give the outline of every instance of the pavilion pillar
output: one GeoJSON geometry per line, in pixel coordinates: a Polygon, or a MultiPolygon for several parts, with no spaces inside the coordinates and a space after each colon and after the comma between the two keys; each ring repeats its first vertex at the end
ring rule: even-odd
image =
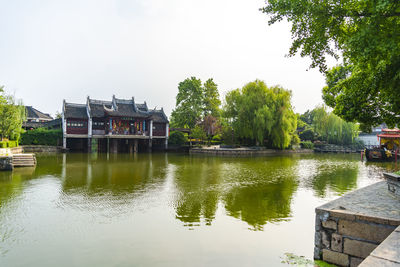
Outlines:
{"type": "Polygon", "coordinates": [[[65,150],[67,147],[67,139],[64,134],[63,139],[63,149],[65,150]]]}
{"type": "Polygon", "coordinates": [[[148,151],[151,152],[152,150],[152,139],[149,139],[148,147],[148,151]]]}
{"type": "Polygon", "coordinates": [[[138,139],[134,139],[134,151],[135,153],[138,152],[138,139]]]}
{"type": "Polygon", "coordinates": [[[165,142],[165,150],[169,149],[168,148],[168,140],[166,137],[165,142]]]}

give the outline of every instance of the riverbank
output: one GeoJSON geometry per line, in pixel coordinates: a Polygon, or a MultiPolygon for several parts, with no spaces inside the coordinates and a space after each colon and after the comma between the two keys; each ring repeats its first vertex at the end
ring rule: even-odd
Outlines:
{"type": "Polygon", "coordinates": [[[201,154],[220,155],[243,156],[267,155],[278,155],[306,153],[312,153],[315,152],[311,149],[305,149],[283,150],[268,149],[260,148],[250,148],[246,147],[234,148],[222,148],[219,146],[212,146],[208,147],[194,148],[189,149],[189,154],[201,154]]]}

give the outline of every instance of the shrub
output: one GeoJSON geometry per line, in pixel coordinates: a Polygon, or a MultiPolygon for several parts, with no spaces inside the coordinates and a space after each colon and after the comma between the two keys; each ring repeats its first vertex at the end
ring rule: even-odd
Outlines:
{"type": "Polygon", "coordinates": [[[314,144],[310,141],[304,141],[300,143],[302,149],[303,148],[308,149],[312,149],[314,148],[314,144]]]}
{"type": "Polygon", "coordinates": [[[182,132],[174,131],[170,133],[169,140],[169,144],[176,145],[183,145],[187,142],[187,138],[182,132]]]}
{"type": "Polygon", "coordinates": [[[222,138],[221,135],[217,134],[213,136],[212,141],[219,142],[223,139],[222,138]]]}
{"type": "Polygon", "coordinates": [[[305,130],[299,134],[300,139],[304,141],[306,140],[310,141],[314,141],[315,134],[313,130],[314,129],[309,128],[305,130]]]}
{"type": "Polygon", "coordinates": [[[18,141],[12,141],[6,140],[4,141],[0,141],[0,148],[9,148],[18,147],[18,141]]]}
{"type": "Polygon", "coordinates": [[[47,145],[54,146],[59,145],[60,142],[61,144],[62,136],[62,130],[60,129],[54,130],[50,130],[43,128],[38,128],[38,129],[27,131],[26,132],[21,134],[21,138],[20,143],[22,145],[47,145]]]}

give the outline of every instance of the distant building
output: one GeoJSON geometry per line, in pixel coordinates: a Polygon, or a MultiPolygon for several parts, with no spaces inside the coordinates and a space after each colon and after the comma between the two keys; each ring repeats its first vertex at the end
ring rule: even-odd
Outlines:
{"type": "Polygon", "coordinates": [[[27,106],[25,107],[26,113],[26,121],[24,122],[22,127],[26,130],[34,129],[39,128],[45,127],[46,128],[60,128],[60,125],[61,121],[56,119],[55,121],[49,114],[45,113],[42,112],[36,109],[31,106],[27,106]]]}
{"type": "Polygon", "coordinates": [[[118,99],[113,96],[111,101],[97,100],[87,98],[86,104],[67,103],[64,99],[62,110],[63,146],[68,149],[82,151],[119,152],[135,152],[139,150],[151,150],[153,146],[166,148],[168,144],[169,128],[169,121],[162,108],[159,110],[148,108],[146,102],[142,104],[136,103],[134,99],[118,99]]]}
{"type": "Polygon", "coordinates": [[[386,129],[387,127],[388,126],[384,123],[380,125],[372,128],[370,133],[365,133],[361,132],[358,137],[361,141],[362,140],[367,147],[378,146],[379,146],[379,139],[377,135],[381,133],[383,129],[386,129]]]}

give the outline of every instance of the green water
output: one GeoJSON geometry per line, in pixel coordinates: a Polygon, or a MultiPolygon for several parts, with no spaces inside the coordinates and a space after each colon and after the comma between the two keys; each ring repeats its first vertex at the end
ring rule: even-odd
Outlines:
{"type": "Polygon", "coordinates": [[[175,154],[161,154],[115,155],[60,154],[38,156],[38,167],[17,169],[12,172],[0,172],[0,266],[279,266],[284,253],[288,252],[312,258],[314,237],[314,208],[345,193],[383,179],[381,170],[397,168],[391,164],[369,164],[360,162],[359,155],[298,155],[242,158],[194,156],[175,154]]]}

